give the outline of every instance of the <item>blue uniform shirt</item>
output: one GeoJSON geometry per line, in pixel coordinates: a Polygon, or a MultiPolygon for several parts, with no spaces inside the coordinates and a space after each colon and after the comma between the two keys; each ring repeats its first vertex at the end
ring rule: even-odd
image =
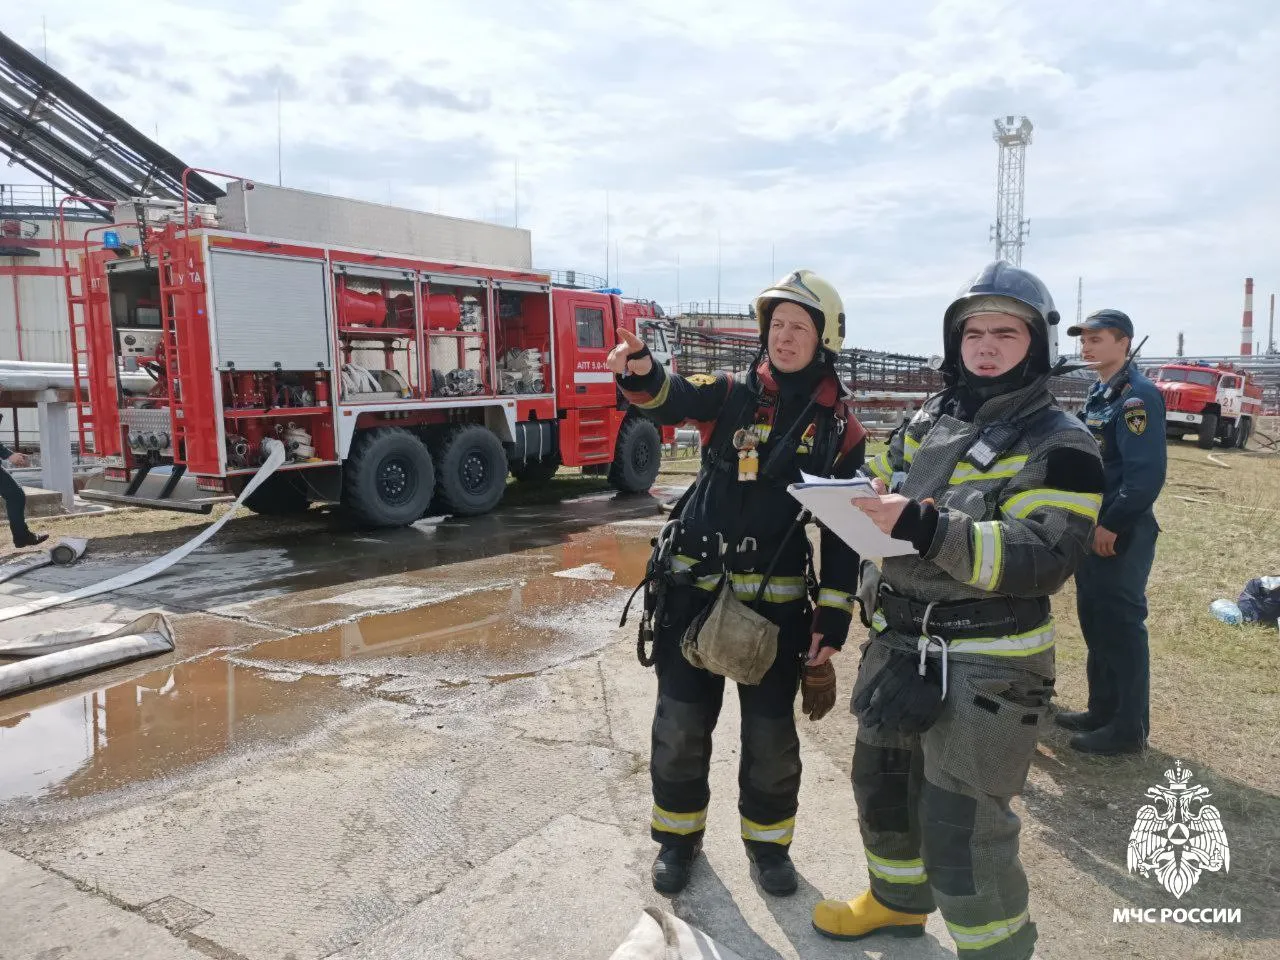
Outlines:
{"type": "Polygon", "coordinates": [[[1158,389],[1138,370],[1131,365],[1120,393],[1108,404],[1103,397],[1106,385],[1100,381],[1091,388],[1083,414],[1084,422],[1100,445],[1105,475],[1105,492],[1098,525],[1114,533],[1122,533],[1136,520],[1149,513],[1165,482],[1167,461],[1164,403],[1158,389]]]}

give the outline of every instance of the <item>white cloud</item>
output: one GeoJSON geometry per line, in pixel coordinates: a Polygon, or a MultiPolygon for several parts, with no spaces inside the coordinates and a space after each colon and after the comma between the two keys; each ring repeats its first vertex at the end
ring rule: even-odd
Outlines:
{"type": "MultiPolygon", "coordinates": [[[[1171,352],[1180,329],[1192,351],[1229,352],[1237,346],[1243,276],[1257,277],[1258,323],[1265,330],[1266,293],[1280,288],[1280,124],[1280,11],[1265,0],[1144,0],[1032,5],[1001,0],[947,0],[931,6],[824,0],[782,3],[673,0],[611,5],[584,2],[471,4],[441,0],[416,13],[390,1],[227,4],[214,16],[201,4],[158,1],[148,12],[149,47],[109,7],[69,1],[49,8],[51,62],[85,88],[189,162],[275,180],[275,88],[284,98],[284,176],[287,184],[510,222],[514,163],[520,161],[520,224],[531,228],[541,264],[604,273],[605,191],[624,288],[669,303],[679,289],[684,300],[715,298],[719,245],[721,299],[743,304],[778,271],[803,263],[828,275],[847,298],[853,343],[925,353],[935,350],[940,315],[953,291],[990,256],[996,149],[990,138],[992,116],[1026,112],[1037,125],[1027,167],[1028,265],[1042,274],[1072,318],[1076,276],[1085,277],[1085,307],[1120,306],[1152,337],[1148,353],[1171,352]]],[[[39,50],[41,13],[33,9],[7,13],[4,31],[39,50]]]]}

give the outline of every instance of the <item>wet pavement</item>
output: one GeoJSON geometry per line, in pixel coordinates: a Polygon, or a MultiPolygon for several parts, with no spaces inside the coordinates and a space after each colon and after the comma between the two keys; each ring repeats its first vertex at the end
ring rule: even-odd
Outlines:
{"type": "MultiPolygon", "coordinates": [[[[146,609],[165,609],[174,624],[178,648],[174,654],[108,671],[122,679],[105,684],[103,672],[0,701],[0,801],[76,798],[179,775],[182,771],[259,743],[287,741],[358,702],[358,689],[417,705],[457,701],[469,686],[519,679],[600,648],[612,635],[618,611],[617,594],[641,579],[657,505],[652,498],[590,497],[546,507],[524,507],[470,520],[427,520],[409,529],[357,534],[338,541],[326,530],[287,546],[210,546],[155,579],[103,598],[0,624],[0,636],[28,636],[91,623],[119,623],[146,609]]],[[[126,566],[85,563],[73,568],[51,568],[7,585],[0,607],[39,593],[71,589],[114,575],[126,566]]]]}

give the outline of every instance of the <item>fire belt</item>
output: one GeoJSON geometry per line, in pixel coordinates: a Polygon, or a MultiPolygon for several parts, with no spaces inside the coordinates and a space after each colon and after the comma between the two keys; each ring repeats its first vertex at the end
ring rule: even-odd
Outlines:
{"type": "Polygon", "coordinates": [[[928,603],[898,594],[886,585],[881,585],[878,606],[888,627],[898,633],[915,637],[923,636],[940,637],[949,642],[968,639],[1021,635],[1045,624],[1050,614],[1050,603],[1047,597],[1023,598],[1001,596],[969,601],[928,603]]]}

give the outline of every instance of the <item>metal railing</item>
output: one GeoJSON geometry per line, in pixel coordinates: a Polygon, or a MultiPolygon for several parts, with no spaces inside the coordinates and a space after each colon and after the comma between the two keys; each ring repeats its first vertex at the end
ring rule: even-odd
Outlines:
{"type": "Polygon", "coordinates": [[[752,309],[750,305],[724,302],[711,299],[704,301],[692,301],[676,304],[673,316],[684,318],[711,317],[734,317],[749,318],[752,309]]]}
{"type": "MultiPolygon", "coordinates": [[[[68,195],[65,191],[49,185],[39,184],[0,184],[0,219],[22,219],[27,218],[57,220],[60,206],[68,195]]],[[[76,203],[67,203],[64,209],[66,219],[99,221],[103,218],[100,213],[76,203]]]]}
{"type": "Polygon", "coordinates": [[[576,270],[543,270],[537,271],[550,275],[553,286],[575,289],[583,289],[588,290],[606,288],[608,284],[606,278],[576,270]]]}

